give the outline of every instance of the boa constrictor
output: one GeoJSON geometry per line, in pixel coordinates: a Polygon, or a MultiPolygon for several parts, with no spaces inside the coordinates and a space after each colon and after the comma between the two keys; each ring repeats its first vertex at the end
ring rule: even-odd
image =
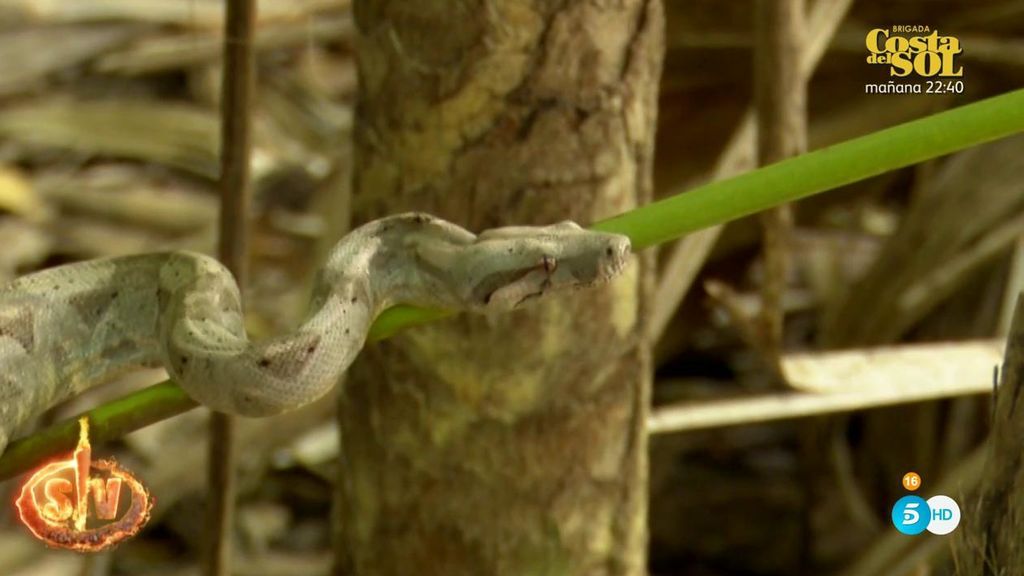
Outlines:
{"type": "Polygon", "coordinates": [[[410,213],[375,220],[349,233],[333,248],[316,278],[307,319],[291,333],[256,343],[249,342],[244,327],[239,289],[231,273],[213,258],[189,252],[156,253],[96,260],[61,266],[19,278],[0,289],[0,454],[18,426],[58,402],[137,366],[163,366],[191,397],[212,409],[245,416],[267,416],[296,408],[323,396],[338,380],[364,344],[371,323],[382,309],[400,303],[440,309],[486,312],[508,310],[542,295],[603,283],[617,274],[627,262],[631,245],[625,236],[584,230],[570,221],[544,227],[500,227],[475,235],[451,223],[424,214],[410,213]]]}

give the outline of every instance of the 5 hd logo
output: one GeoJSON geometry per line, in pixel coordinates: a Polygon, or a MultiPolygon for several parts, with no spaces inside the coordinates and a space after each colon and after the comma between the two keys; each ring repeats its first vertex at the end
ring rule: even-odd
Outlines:
{"type": "MultiPolygon", "coordinates": [[[[903,534],[912,535],[920,534],[926,530],[937,535],[946,535],[954,531],[959,524],[961,517],[961,513],[958,504],[951,498],[944,495],[936,495],[926,500],[920,496],[908,495],[899,499],[892,508],[891,518],[895,528],[903,534]]],[[[921,477],[912,471],[904,475],[902,482],[903,487],[909,491],[916,491],[921,485],[921,477]]]]}

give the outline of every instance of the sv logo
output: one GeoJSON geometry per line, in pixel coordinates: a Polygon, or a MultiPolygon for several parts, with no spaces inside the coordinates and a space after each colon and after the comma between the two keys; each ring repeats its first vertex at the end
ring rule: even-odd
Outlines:
{"type": "Polygon", "coordinates": [[[78,445],[71,458],[47,464],[38,470],[25,482],[15,503],[21,520],[36,537],[52,546],[84,552],[100,551],[136,534],[148,521],[153,501],[145,487],[127,471],[112,460],[91,461],[91,449],[88,439],[88,419],[82,418],[78,445]]]}

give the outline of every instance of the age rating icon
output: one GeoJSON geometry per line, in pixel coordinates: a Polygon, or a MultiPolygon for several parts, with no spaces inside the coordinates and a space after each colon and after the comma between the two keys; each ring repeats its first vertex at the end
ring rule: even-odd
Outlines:
{"type": "Polygon", "coordinates": [[[911,491],[916,491],[921,485],[921,477],[915,472],[908,472],[903,476],[902,481],[902,485],[906,490],[911,491]]]}
{"type": "Polygon", "coordinates": [[[91,460],[91,449],[88,438],[89,427],[87,418],[81,418],[78,444],[71,457],[44,465],[29,477],[22,487],[15,504],[21,521],[35,537],[51,546],[83,552],[99,552],[136,534],[148,521],[153,500],[144,486],[129,472],[121,467],[113,460],[91,460]]]}

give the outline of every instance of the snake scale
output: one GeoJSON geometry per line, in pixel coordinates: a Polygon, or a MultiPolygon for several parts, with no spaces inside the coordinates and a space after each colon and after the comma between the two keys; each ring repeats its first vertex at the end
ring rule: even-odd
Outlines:
{"type": "Polygon", "coordinates": [[[625,236],[585,230],[570,221],[548,226],[495,228],[476,235],[456,225],[422,213],[408,213],[375,220],[352,231],[334,246],[317,274],[306,319],[294,332],[254,343],[246,335],[239,289],[231,273],[214,258],[190,252],[155,253],[95,260],[59,266],[16,279],[0,289],[0,453],[22,425],[55,404],[133,368],[163,366],[192,398],[211,409],[244,416],[274,415],[310,403],[330,390],[357,355],[378,312],[399,303],[446,310],[485,312],[509,310],[542,296],[603,283],[620,272],[629,258],[630,244],[625,236]]]}

